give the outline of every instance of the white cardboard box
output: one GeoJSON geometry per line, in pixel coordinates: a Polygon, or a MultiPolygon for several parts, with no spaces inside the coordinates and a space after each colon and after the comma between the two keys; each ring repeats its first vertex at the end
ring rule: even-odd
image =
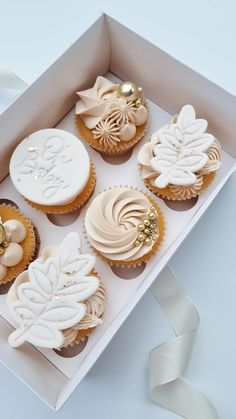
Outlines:
{"type": "Polygon", "coordinates": [[[97,174],[96,194],[105,188],[119,184],[134,186],[144,189],[137,167],[137,154],[140,147],[152,131],[169,121],[171,115],[178,112],[182,105],[189,103],[193,104],[198,114],[209,121],[209,129],[223,144],[223,164],[209,188],[201,195],[193,207],[187,210],[178,211],[171,209],[159,198],[158,202],[165,214],[167,226],[165,239],[156,256],[148,262],[143,272],[131,280],[124,280],[115,275],[109,266],[98,260],[96,267],[108,291],[108,301],[103,324],[91,335],[85,348],[80,354],[72,358],[63,358],[51,350],[39,350],[28,344],[16,350],[8,346],[7,339],[12,329],[12,321],[6,306],[5,295],[0,295],[0,359],[10,369],[51,407],[58,410],[94,363],[123,322],[204,212],[235,169],[236,144],[234,138],[236,127],[235,113],[236,105],[236,98],[184,65],[174,59],[158,48],[109,17],[103,15],[32,85],[0,116],[0,126],[2,141],[0,145],[1,162],[0,167],[0,177],[2,181],[0,187],[1,198],[13,199],[32,220],[37,227],[41,238],[41,245],[58,243],[66,233],[73,230],[80,231],[83,236],[84,249],[89,250],[83,231],[83,220],[86,207],[82,210],[78,218],[74,218],[71,224],[61,227],[56,225],[45,215],[29,207],[14,188],[8,176],[8,166],[11,153],[19,141],[27,135],[38,129],[57,126],[76,134],[74,118],[75,91],[90,87],[94,82],[97,75],[108,74],[111,79],[132,80],[143,87],[146,96],[149,100],[150,117],[149,130],[142,142],[134,148],[131,158],[121,164],[111,164],[103,159],[97,152],[88,148],[89,154],[95,163],[97,174]]]}

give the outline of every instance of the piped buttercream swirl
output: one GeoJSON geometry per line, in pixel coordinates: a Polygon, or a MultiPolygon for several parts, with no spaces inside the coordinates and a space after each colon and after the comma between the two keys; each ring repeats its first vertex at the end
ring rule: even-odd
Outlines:
{"type": "MultiPolygon", "coordinates": [[[[85,219],[85,226],[88,239],[93,248],[103,256],[108,259],[114,261],[130,261],[141,257],[149,252],[152,246],[146,246],[142,241],[138,247],[134,245],[137,235],[137,230],[138,226],[148,215],[150,210],[151,204],[147,197],[141,192],[130,188],[120,187],[111,189],[101,193],[94,199],[87,211],[85,219]]],[[[158,229],[156,235],[158,236],[158,229]]]]}

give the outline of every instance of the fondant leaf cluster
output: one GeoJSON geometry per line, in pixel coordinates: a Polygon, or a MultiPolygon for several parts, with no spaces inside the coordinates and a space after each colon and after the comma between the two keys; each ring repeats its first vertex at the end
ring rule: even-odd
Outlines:
{"type": "Polygon", "coordinates": [[[203,119],[196,119],[194,108],[190,105],[186,105],[182,109],[176,122],[165,128],[159,131],[159,144],[155,145],[154,150],[154,156],[151,160],[151,165],[155,171],[160,174],[155,181],[155,185],[160,188],[165,188],[168,184],[181,185],[185,185],[194,184],[197,179],[195,173],[204,167],[208,159],[208,155],[204,152],[212,145],[214,138],[212,135],[205,132],[207,128],[207,121],[203,119]]]}
{"type": "Polygon", "coordinates": [[[28,280],[20,284],[17,289],[17,301],[9,305],[13,316],[19,326],[9,337],[9,342],[11,346],[16,347],[27,341],[38,346],[50,348],[56,348],[62,346],[64,338],[61,331],[78,323],[86,315],[86,306],[82,303],[98,290],[99,282],[95,276],[90,275],[94,268],[95,260],[94,256],[88,254],[82,255],[80,251],[80,242],[77,233],[71,233],[64,239],[55,256],[50,257],[45,261],[37,260],[30,264],[28,271],[28,280]]]}

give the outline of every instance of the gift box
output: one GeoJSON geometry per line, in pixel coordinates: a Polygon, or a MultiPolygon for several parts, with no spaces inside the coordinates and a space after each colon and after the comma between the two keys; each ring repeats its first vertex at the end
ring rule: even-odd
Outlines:
{"type": "Polygon", "coordinates": [[[89,153],[95,164],[97,175],[96,194],[112,186],[123,185],[133,186],[145,190],[138,173],[137,155],[140,148],[153,131],[164,125],[184,104],[191,103],[199,115],[209,121],[209,130],[221,143],[223,148],[222,159],[223,164],[208,188],[196,199],[186,202],[170,204],[158,198],[158,203],[166,217],[166,231],[165,238],[157,254],[148,262],[135,269],[114,269],[97,259],[96,268],[107,289],[108,297],[106,311],[102,323],[89,338],[80,353],[67,359],[53,350],[38,349],[28,343],[17,349],[9,348],[8,337],[14,327],[6,303],[6,294],[0,295],[0,358],[3,363],[55,411],[59,409],[92,366],[129,314],[206,210],[235,169],[236,146],[234,136],[236,126],[235,115],[236,98],[213,83],[175,59],[107,15],[101,15],[82,35],[49,69],[14,101],[0,116],[0,127],[2,140],[0,144],[1,166],[0,164],[1,197],[14,201],[34,223],[38,230],[41,241],[41,248],[46,245],[59,243],[69,231],[79,231],[82,238],[83,250],[91,251],[84,235],[84,216],[87,206],[81,212],[60,217],[46,215],[31,208],[14,188],[8,175],[9,161],[12,153],[19,141],[36,130],[52,127],[64,129],[78,136],[75,124],[74,108],[77,98],[75,92],[91,87],[98,75],[104,75],[114,81],[131,80],[143,87],[149,106],[149,127],[144,139],[134,148],[133,152],[119,159],[104,158],[95,151],[86,146],[89,153]]]}

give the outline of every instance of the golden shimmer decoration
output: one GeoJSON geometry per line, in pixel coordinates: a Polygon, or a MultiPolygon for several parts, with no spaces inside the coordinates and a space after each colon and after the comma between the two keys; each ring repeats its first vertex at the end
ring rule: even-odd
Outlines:
{"type": "Polygon", "coordinates": [[[134,245],[138,247],[141,243],[143,243],[147,246],[149,246],[154,242],[157,240],[157,214],[156,210],[154,206],[150,206],[150,213],[149,211],[148,217],[144,218],[143,222],[139,223],[137,227],[137,229],[139,233],[136,238],[134,245]]]}

